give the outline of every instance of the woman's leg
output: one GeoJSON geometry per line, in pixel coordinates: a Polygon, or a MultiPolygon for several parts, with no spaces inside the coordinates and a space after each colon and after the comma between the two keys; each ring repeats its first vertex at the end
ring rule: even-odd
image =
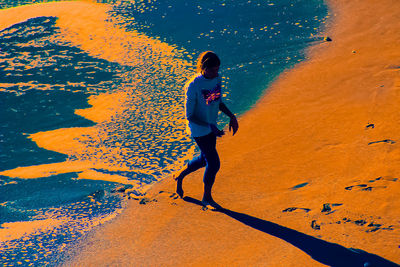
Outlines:
{"type": "Polygon", "coordinates": [[[197,144],[201,151],[201,155],[197,157],[190,161],[187,165],[175,179],[177,182],[177,194],[181,197],[183,197],[183,193],[182,184],[183,178],[190,173],[195,171],[202,167],[206,167],[203,178],[204,186],[204,190],[203,201],[210,203],[214,202],[211,195],[212,187],[214,183],[216,175],[220,167],[220,162],[218,154],[216,150],[216,137],[214,133],[207,134],[209,135],[194,138],[197,144]]]}
{"type": "Polygon", "coordinates": [[[212,187],[215,181],[215,177],[217,173],[220,168],[220,162],[218,154],[216,148],[216,138],[215,134],[210,134],[200,138],[195,138],[196,142],[200,148],[201,151],[204,156],[206,163],[206,168],[204,174],[203,180],[204,184],[204,189],[203,202],[214,203],[211,192],[212,191],[212,187]]]}
{"type": "Polygon", "coordinates": [[[197,157],[194,158],[190,161],[189,161],[187,165],[182,169],[177,177],[174,178],[177,180],[181,180],[187,175],[201,168],[206,166],[206,163],[205,158],[203,153],[201,151],[201,154],[197,157]]]}
{"type": "Polygon", "coordinates": [[[201,152],[201,154],[190,161],[189,162],[183,169],[178,176],[174,177],[174,178],[177,182],[177,187],[176,191],[178,195],[182,198],[184,193],[183,190],[182,186],[183,178],[187,175],[201,168],[206,166],[206,161],[203,152],[201,152]]]}

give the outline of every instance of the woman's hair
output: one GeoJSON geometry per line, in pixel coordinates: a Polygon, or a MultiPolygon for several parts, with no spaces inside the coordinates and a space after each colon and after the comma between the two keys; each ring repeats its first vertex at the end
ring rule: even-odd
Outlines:
{"type": "Polygon", "coordinates": [[[205,69],[214,67],[219,66],[220,66],[220,60],[219,58],[214,52],[210,51],[205,51],[200,54],[197,60],[197,72],[202,73],[205,69]]]}

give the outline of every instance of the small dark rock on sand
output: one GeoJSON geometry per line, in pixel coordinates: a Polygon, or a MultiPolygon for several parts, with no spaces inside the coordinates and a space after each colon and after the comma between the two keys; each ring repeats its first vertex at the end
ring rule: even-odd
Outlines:
{"type": "Polygon", "coordinates": [[[325,36],[327,37],[324,37],[324,41],[329,42],[333,41],[332,40],[329,36],[325,36]]]}

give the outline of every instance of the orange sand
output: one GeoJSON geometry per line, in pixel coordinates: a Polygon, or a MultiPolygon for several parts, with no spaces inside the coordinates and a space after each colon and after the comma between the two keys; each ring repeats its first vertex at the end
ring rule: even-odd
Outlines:
{"type": "MultiPolygon", "coordinates": [[[[237,136],[220,138],[218,147],[222,166],[214,187],[214,197],[224,208],[263,220],[261,225],[271,222],[338,245],[360,249],[400,264],[400,204],[398,197],[400,190],[400,48],[400,16],[400,0],[330,0],[330,5],[334,18],[327,32],[334,42],[319,43],[310,49],[310,60],[283,74],[256,107],[240,118],[240,128],[237,136]],[[330,204],[333,213],[320,212],[326,203],[330,204]],[[306,208],[309,212],[302,209],[281,212],[289,207],[306,208]],[[309,184],[296,189],[292,187],[303,183],[309,184]],[[311,228],[313,220],[320,230],[311,228]],[[365,126],[374,123],[374,128],[365,126]],[[368,143],[383,140],[387,142],[368,143]]],[[[115,265],[127,266],[324,266],[320,261],[314,260],[304,243],[288,242],[280,234],[256,229],[244,216],[236,220],[238,214],[203,211],[200,206],[174,197],[175,183],[170,179],[154,186],[147,195],[152,201],[143,206],[133,199],[123,214],[94,232],[76,249],[80,251],[66,263],[81,266],[115,265]]],[[[200,200],[202,193],[202,170],[184,179],[185,195],[200,200]]]]}

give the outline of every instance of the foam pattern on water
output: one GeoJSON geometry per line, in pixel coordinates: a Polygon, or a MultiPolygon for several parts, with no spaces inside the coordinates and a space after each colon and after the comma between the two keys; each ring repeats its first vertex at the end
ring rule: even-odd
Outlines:
{"type": "Polygon", "coordinates": [[[77,241],[90,229],[111,219],[121,211],[123,203],[118,195],[109,193],[114,184],[105,182],[97,181],[90,182],[76,179],[77,174],[65,174],[56,176],[34,180],[25,180],[0,177],[0,215],[1,226],[0,231],[0,265],[5,266],[22,265],[26,266],[39,265],[55,265],[54,261],[59,259],[67,245],[77,241]],[[9,222],[4,224],[6,217],[9,222]],[[20,194],[23,189],[23,195],[20,194]]]}
{"type": "MultiPolygon", "coordinates": [[[[50,91],[56,99],[59,91],[84,92],[89,103],[93,107],[75,111],[75,113],[97,123],[91,127],[62,128],[51,131],[43,131],[31,134],[30,138],[40,147],[68,155],[67,162],[76,161],[83,162],[93,170],[110,175],[114,174],[147,183],[153,182],[172,170],[167,169],[193,146],[185,131],[185,122],[183,118],[183,84],[188,76],[188,63],[174,54],[173,48],[158,41],[136,33],[129,33],[116,29],[113,36],[107,36],[106,30],[94,33],[93,42],[78,37],[74,39],[74,28],[58,28],[56,17],[38,17],[12,26],[0,32],[3,44],[8,43],[7,48],[2,52],[0,65],[5,78],[2,87],[3,92],[12,93],[21,96],[33,88],[50,91]],[[96,38],[108,38],[106,43],[111,43],[116,53],[124,53],[123,57],[105,54],[104,47],[93,46],[96,42],[96,38]],[[103,55],[108,61],[101,59],[103,55]],[[82,47],[86,48],[87,52],[83,51],[82,47]]],[[[18,173],[6,172],[8,176],[21,177],[18,173]]],[[[39,169],[37,162],[30,168],[39,169]]],[[[10,106],[8,110],[17,110],[10,106]]],[[[81,175],[80,178],[92,178],[81,175]]],[[[60,172],[57,168],[53,172],[60,172]]]]}

